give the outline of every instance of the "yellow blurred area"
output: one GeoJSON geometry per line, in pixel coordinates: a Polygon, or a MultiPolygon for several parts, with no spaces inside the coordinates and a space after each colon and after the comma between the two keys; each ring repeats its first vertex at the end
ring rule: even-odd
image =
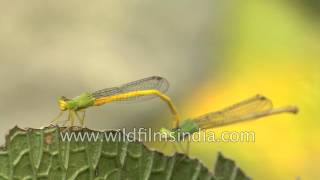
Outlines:
{"type": "Polygon", "coordinates": [[[319,92],[320,88],[319,31],[310,31],[311,27],[298,15],[298,11],[293,8],[289,9],[281,3],[259,2],[241,3],[237,6],[236,19],[237,28],[231,30],[230,46],[226,53],[226,58],[218,73],[216,82],[205,82],[196,91],[192,98],[188,99],[188,105],[184,107],[183,112],[191,113],[191,117],[222,108],[259,93],[271,98],[275,107],[287,105],[297,105],[300,110],[299,115],[280,115],[261,119],[257,121],[242,123],[221,128],[215,130],[216,132],[229,131],[254,131],[256,135],[256,143],[220,143],[214,144],[210,143],[202,144],[193,143],[192,148],[192,155],[203,160],[208,166],[212,166],[213,159],[207,155],[221,151],[228,156],[234,158],[245,171],[255,179],[294,179],[298,177],[305,179],[316,179],[320,177],[318,170],[320,164],[319,125],[320,125],[318,108],[320,99],[319,92]]]}

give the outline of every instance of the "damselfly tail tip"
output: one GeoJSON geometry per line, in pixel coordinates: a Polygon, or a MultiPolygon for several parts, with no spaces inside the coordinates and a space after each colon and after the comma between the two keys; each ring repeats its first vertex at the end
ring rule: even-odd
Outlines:
{"type": "Polygon", "coordinates": [[[292,113],[297,114],[299,113],[299,111],[298,107],[294,106],[292,108],[292,113]]]}
{"type": "Polygon", "coordinates": [[[290,113],[297,114],[298,114],[299,110],[298,107],[294,106],[290,106],[283,108],[286,109],[284,110],[290,113]]]}

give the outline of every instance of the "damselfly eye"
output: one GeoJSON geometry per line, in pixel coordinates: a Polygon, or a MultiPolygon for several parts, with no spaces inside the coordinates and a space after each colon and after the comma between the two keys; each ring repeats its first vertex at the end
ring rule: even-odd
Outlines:
{"type": "Polygon", "coordinates": [[[64,96],[60,96],[59,99],[59,100],[68,101],[69,99],[64,96]]]}

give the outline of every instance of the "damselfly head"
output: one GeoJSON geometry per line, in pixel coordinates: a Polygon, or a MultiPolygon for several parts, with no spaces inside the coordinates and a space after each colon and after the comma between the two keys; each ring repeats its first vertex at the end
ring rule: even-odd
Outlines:
{"type": "Polygon", "coordinates": [[[63,111],[67,110],[67,103],[68,99],[66,97],[62,96],[58,98],[58,104],[61,111],[63,111]]]}

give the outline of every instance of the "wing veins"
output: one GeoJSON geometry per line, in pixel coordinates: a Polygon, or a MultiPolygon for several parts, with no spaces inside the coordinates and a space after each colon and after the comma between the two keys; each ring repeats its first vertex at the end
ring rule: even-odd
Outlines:
{"type": "Polygon", "coordinates": [[[242,117],[250,115],[261,112],[272,110],[273,106],[271,101],[265,97],[260,95],[257,95],[257,96],[250,98],[223,109],[219,111],[208,113],[204,115],[198,117],[193,120],[198,123],[201,127],[205,128],[212,127],[219,125],[235,122],[242,117]]]}
{"type": "MultiPolygon", "coordinates": [[[[160,92],[164,93],[168,90],[169,86],[169,85],[168,81],[164,78],[157,76],[152,76],[150,77],[131,82],[122,85],[117,87],[108,88],[97,91],[92,93],[93,97],[98,99],[99,98],[116,95],[124,93],[137,91],[144,90],[151,90],[151,89],[160,91],[160,92]]],[[[157,97],[154,95],[147,95],[145,96],[131,97],[127,99],[119,100],[120,101],[129,101],[144,100],[151,99],[157,97]]]]}

